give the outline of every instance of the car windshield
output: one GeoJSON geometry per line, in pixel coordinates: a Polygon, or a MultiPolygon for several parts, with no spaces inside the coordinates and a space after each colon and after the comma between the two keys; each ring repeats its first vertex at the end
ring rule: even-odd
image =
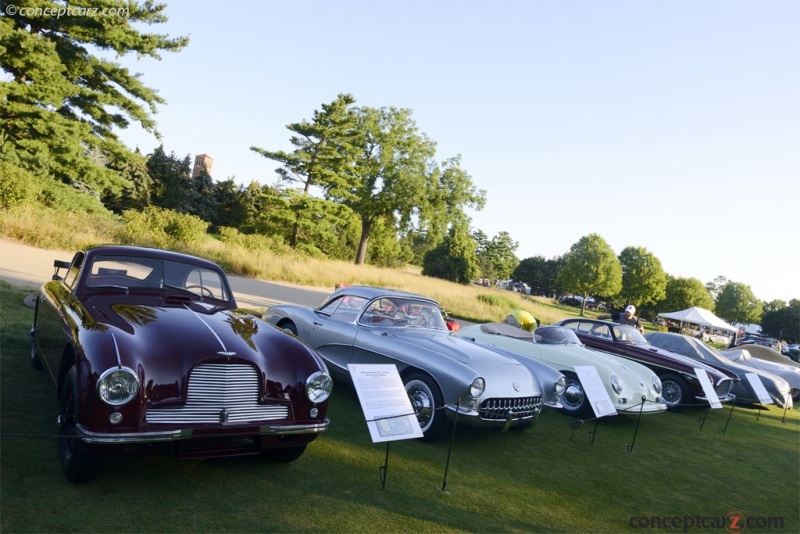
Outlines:
{"type": "Polygon", "coordinates": [[[540,344],[557,345],[582,344],[573,330],[565,327],[544,326],[546,327],[539,327],[534,330],[534,342],[540,344]]]}
{"type": "Polygon", "coordinates": [[[90,289],[101,289],[116,288],[128,291],[139,289],[158,290],[178,290],[192,293],[203,298],[208,297],[223,301],[229,301],[231,297],[221,272],[188,263],[144,257],[100,255],[88,266],[84,285],[90,289]]]}
{"type": "Polygon", "coordinates": [[[639,331],[635,327],[627,325],[617,325],[613,327],[614,337],[617,341],[620,341],[633,344],[650,344],[639,331]]]}
{"type": "Polygon", "coordinates": [[[359,320],[360,324],[371,326],[417,327],[440,330],[448,330],[440,309],[434,302],[403,297],[382,297],[372,301],[365,309],[359,320]]]}

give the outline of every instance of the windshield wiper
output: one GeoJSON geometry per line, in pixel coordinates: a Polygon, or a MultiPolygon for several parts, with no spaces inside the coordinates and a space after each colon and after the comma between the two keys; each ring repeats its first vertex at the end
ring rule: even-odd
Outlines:
{"type": "Polygon", "coordinates": [[[125,286],[110,284],[100,284],[102,285],[97,285],[87,286],[91,289],[114,289],[123,290],[127,294],[129,290],[129,288],[125,286]]]}
{"type": "Polygon", "coordinates": [[[201,295],[183,287],[171,285],[169,284],[163,284],[163,287],[166,288],[176,290],[181,292],[190,294],[191,295],[202,299],[202,295],[201,295]]]}

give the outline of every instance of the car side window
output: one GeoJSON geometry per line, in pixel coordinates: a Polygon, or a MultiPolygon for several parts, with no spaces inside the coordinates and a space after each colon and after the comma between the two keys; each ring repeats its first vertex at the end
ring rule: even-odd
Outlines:
{"type": "Polygon", "coordinates": [[[226,289],[219,274],[215,271],[201,268],[197,268],[190,271],[187,275],[184,288],[194,292],[198,292],[203,296],[209,296],[221,300],[228,300],[226,289]]]}
{"type": "Polygon", "coordinates": [[[591,326],[587,333],[592,336],[606,339],[610,339],[610,334],[608,325],[601,325],[593,324],[595,325],[588,325],[591,326]]]}
{"type": "Polygon", "coordinates": [[[64,278],[64,283],[70,288],[74,287],[74,285],[77,279],[81,269],[85,255],[83,252],[77,252],[74,257],[68,271],[64,278]]]}
{"type": "Polygon", "coordinates": [[[344,322],[354,322],[360,311],[365,305],[367,301],[365,298],[351,295],[344,295],[326,304],[318,310],[318,312],[329,316],[331,319],[344,322]]]}

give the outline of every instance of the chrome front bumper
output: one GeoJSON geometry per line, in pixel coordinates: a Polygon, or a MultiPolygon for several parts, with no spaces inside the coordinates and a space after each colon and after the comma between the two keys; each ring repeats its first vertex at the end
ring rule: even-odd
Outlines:
{"type": "MultiPolygon", "coordinates": [[[[196,434],[194,429],[184,429],[150,432],[122,433],[102,433],[90,431],[80,425],[76,425],[75,429],[78,438],[87,443],[100,444],[137,444],[186,440],[197,438],[206,438],[212,436],[213,432],[204,431],[196,434]]],[[[231,437],[257,434],[263,436],[272,436],[314,434],[320,433],[326,430],[330,424],[330,420],[326,418],[323,423],[299,425],[278,425],[260,426],[254,431],[243,428],[240,433],[227,431],[221,428],[220,436],[231,437]]]]}

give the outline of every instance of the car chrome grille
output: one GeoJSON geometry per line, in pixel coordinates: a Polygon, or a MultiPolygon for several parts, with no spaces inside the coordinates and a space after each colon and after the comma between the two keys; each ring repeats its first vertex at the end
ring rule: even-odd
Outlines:
{"type": "Polygon", "coordinates": [[[147,423],[156,424],[209,423],[243,423],[284,419],[288,417],[288,405],[258,405],[259,387],[259,377],[255,368],[245,364],[202,364],[192,370],[189,379],[187,398],[184,405],[147,408],[145,417],[147,423]]]}
{"type": "Polygon", "coordinates": [[[716,387],[715,391],[718,397],[725,398],[729,394],[731,389],[733,385],[733,381],[729,379],[721,381],[716,387]]]}
{"type": "Polygon", "coordinates": [[[507,420],[509,416],[513,419],[529,418],[538,414],[542,408],[542,396],[534,396],[532,397],[502,398],[492,398],[484,400],[480,405],[479,410],[479,415],[482,419],[489,420],[507,420]]]}

